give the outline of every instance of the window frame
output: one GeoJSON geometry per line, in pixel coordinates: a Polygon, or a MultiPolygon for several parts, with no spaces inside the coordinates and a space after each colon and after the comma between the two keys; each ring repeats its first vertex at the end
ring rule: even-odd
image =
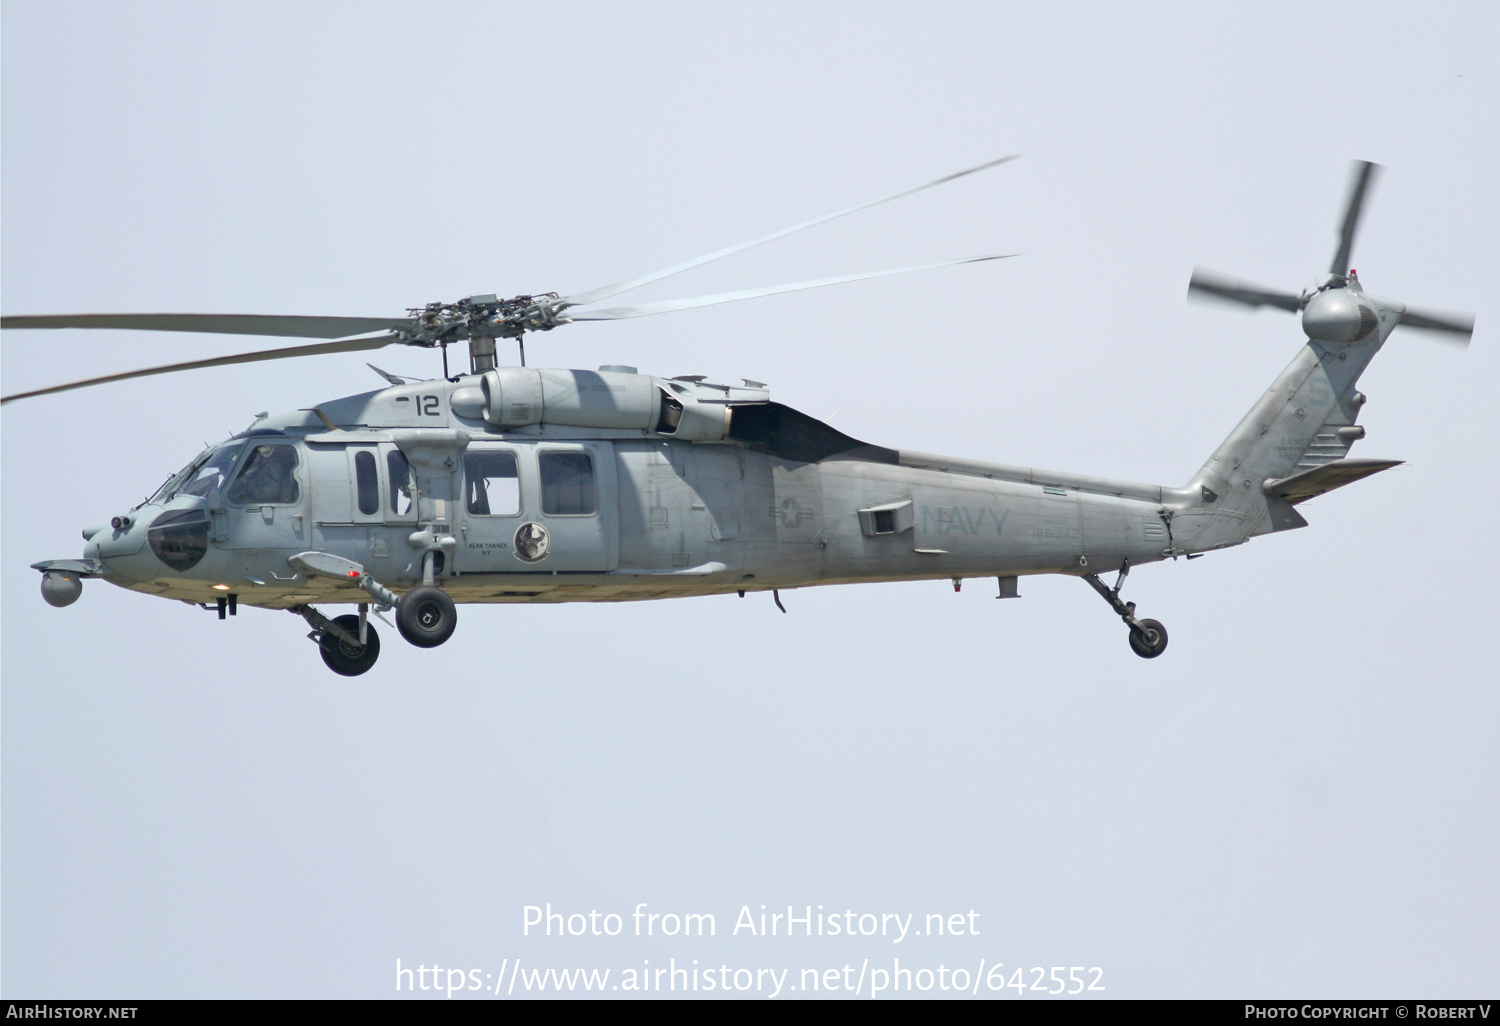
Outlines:
{"type": "Polygon", "coordinates": [[[382,484],[380,472],[380,461],[376,449],[372,446],[351,447],[353,451],[352,458],[354,474],[354,497],[353,514],[362,519],[372,519],[380,516],[382,512],[382,484]],[[361,463],[364,458],[368,458],[369,469],[374,502],[373,509],[365,510],[361,463]]]}
{"type": "Polygon", "coordinates": [[[402,526],[416,522],[418,513],[413,469],[405,454],[395,444],[388,447],[382,446],[383,458],[379,461],[384,475],[380,516],[384,523],[394,526],[402,526]],[[405,465],[406,471],[405,483],[408,488],[406,499],[409,505],[406,511],[398,512],[394,505],[403,483],[397,476],[393,463],[398,458],[405,465]]]}
{"type": "Polygon", "coordinates": [[[463,512],[465,516],[501,519],[521,518],[525,512],[525,494],[527,490],[523,482],[523,464],[520,450],[512,448],[485,447],[476,449],[472,448],[465,450],[462,461],[461,500],[463,512]],[[515,471],[514,479],[516,483],[515,508],[513,512],[500,513],[490,512],[485,513],[477,512],[470,508],[469,491],[470,480],[469,471],[469,462],[471,458],[477,459],[495,455],[509,456],[515,471]]]}
{"type": "Polygon", "coordinates": [[[288,508],[300,506],[307,496],[307,483],[299,473],[305,466],[307,461],[298,444],[290,439],[280,438],[274,440],[249,438],[244,446],[220,492],[223,502],[237,509],[252,511],[266,507],[277,507],[288,508]],[[243,473],[248,469],[254,453],[260,446],[284,447],[292,450],[294,461],[290,468],[289,476],[297,488],[297,495],[291,500],[279,500],[233,499],[234,487],[243,473]]]}

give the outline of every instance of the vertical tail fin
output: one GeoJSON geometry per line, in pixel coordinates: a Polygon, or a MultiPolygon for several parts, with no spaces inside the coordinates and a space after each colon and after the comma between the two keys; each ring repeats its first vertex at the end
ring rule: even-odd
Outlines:
{"type": "Polygon", "coordinates": [[[1178,495],[1170,510],[1174,550],[1191,553],[1238,544],[1256,535],[1305,526],[1306,522],[1275,485],[1345,457],[1352,442],[1364,435],[1355,422],[1365,397],[1354,388],[1359,377],[1400,320],[1403,306],[1360,295],[1375,312],[1379,321],[1364,339],[1348,342],[1309,340],[1178,495]]]}
{"type": "Polygon", "coordinates": [[[1317,290],[1296,295],[1242,284],[1196,270],[1189,284],[1189,294],[1256,307],[1268,306],[1298,313],[1308,342],[1184,489],[1176,491],[1163,513],[1172,529],[1173,551],[1193,552],[1237,544],[1259,534],[1305,526],[1293,503],[1394,465],[1393,461],[1343,460],[1351,444],[1364,434],[1354,423],[1365,398],[1354,389],[1360,375],[1399,323],[1439,331],[1466,345],[1473,329],[1472,318],[1414,313],[1403,304],[1366,295],[1349,263],[1356,228],[1378,165],[1359,160],[1354,166],[1337,248],[1329,274],[1317,290]]]}

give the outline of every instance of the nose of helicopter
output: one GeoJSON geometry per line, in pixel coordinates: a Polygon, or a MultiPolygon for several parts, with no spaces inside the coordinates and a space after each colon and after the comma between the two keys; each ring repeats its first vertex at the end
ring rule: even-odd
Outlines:
{"type": "Polygon", "coordinates": [[[127,514],[114,517],[110,523],[91,526],[83,530],[85,560],[95,561],[108,571],[116,573],[124,572],[128,576],[138,576],[129,573],[129,567],[120,565],[138,558],[147,545],[149,528],[157,510],[153,507],[140,507],[127,514]]]}
{"type": "Polygon", "coordinates": [[[107,571],[111,570],[109,559],[105,555],[103,551],[103,542],[110,540],[111,530],[108,525],[99,525],[86,528],[83,532],[85,542],[83,558],[98,565],[107,571]]]}
{"type": "Polygon", "coordinates": [[[108,529],[105,524],[84,529],[83,535],[85,544],[83,555],[85,559],[104,562],[101,550],[101,534],[107,534],[108,529]]]}
{"type": "Polygon", "coordinates": [[[145,525],[137,525],[127,517],[121,519],[121,526],[112,530],[110,525],[96,525],[83,529],[82,534],[85,542],[82,560],[72,559],[48,560],[32,564],[33,568],[42,571],[41,595],[48,604],[55,607],[66,607],[77,601],[83,591],[83,579],[98,577],[114,579],[116,584],[129,579],[129,574],[121,574],[118,565],[119,553],[144,548],[145,525]]]}

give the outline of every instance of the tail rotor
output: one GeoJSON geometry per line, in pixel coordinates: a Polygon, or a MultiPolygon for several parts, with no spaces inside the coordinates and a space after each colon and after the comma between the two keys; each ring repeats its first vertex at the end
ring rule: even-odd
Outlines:
{"type": "MultiPolygon", "coordinates": [[[[1371,336],[1379,324],[1379,315],[1366,297],[1354,270],[1349,267],[1355,235],[1364,208],[1381,165],[1359,160],[1354,165],[1343,219],[1338,231],[1338,244],[1325,281],[1318,288],[1297,294],[1266,289],[1195,268],[1189,284],[1189,298],[1205,298],[1242,304],[1255,308],[1266,306],[1301,314],[1303,328],[1309,339],[1326,342],[1347,343],[1371,336]]],[[[1468,346],[1475,322],[1471,315],[1420,312],[1386,301],[1382,306],[1401,310],[1397,324],[1437,332],[1444,341],[1468,346]]]]}

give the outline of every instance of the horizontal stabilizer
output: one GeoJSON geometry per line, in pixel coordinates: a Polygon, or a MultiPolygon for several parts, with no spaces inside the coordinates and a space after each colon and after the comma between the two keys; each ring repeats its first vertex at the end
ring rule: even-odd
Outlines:
{"type": "Polygon", "coordinates": [[[1264,492],[1282,498],[1294,505],[1353,482],[1398,465],[1405,461],[1371,459],[1338,459],[1283,479],[1269,479],[1262,484],[1264,492]]]}

